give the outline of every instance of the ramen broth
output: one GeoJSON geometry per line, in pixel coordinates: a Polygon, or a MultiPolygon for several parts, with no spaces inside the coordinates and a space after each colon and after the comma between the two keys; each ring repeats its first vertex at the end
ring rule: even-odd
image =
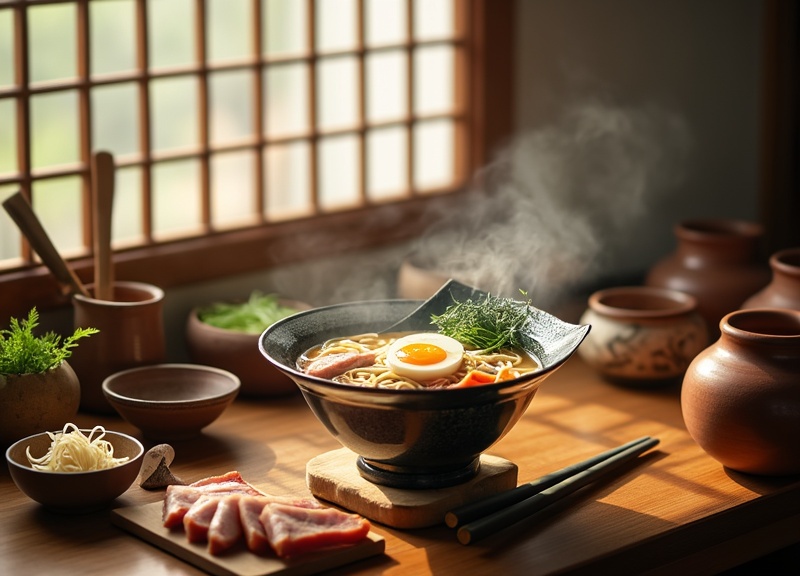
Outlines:
{"type": "Polygon", "coordinates": [[[452,338],[433,332],[397,332],[381,334],[370,333],[329,340],[308,350],[297,359],[297,368],[303,372],[339,383],[357,386],[396,389],[431,389],[456,388],[490,384],[513,379],[538,370],[540,364],[526,352],[519,349],[503,349],[487,354],[468,349],[452,338]]]}

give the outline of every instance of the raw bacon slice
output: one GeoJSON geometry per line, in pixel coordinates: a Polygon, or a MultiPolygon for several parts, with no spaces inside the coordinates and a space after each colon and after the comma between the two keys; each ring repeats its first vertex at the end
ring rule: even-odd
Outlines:
{"type": "Polygon", "coordinates": [[[260,517],[272,548],[279,557],[292,557],[334,546],[354,544],[364,539],[368,534],[371,527],[369,521],[359,515],[346,513],[333,508],[308,509],[276,503],[266,505],[260,517]]]}
{"type": "Polygon", "coordinates": [[[162,520],[164,527],[173,528],[181,525],[182,521],[192,505],[203,496],[235,494],[241,494],[258,496],[264,493],[243,480],[240,473],[233,471],[220,476],[215,476],[198,481],[187,486],[171,485],[167,487],[162,512],[162,520]]]}
{"type": "Polygon", "coordinates": [[[189,486],[169,485],[167,489],[162,510],[162,521],[164,526],[171,529],[181,525],[184,518],[191,507],[203,494],[202,492],[188,487],[189,486]]]}
{"type": "Polygon", "coordinates": [[[203,496],[193,504],[183,518],[183,524],[187,537],[190,542],[203,542],[207,540],[210,525],[215,515],[222,498],[217,496],[203,496]]]}
{"type": "Polygon", "coordinates": [[[266,496],[257,497],[253,496],[244,496],[239,499],[239,515],[248,549],[257,554],[264,554],[270,551],[270,544],[264,526],[261,521],[260,517],[266,505],[276,503],[281,503],[292,506],[315,509],[322,508],[318,500],[307,498],[297,498],[266,496]]]}
{"type": "Polygon", "coordinates": [[[190,486],[206,486],[216,484],[223,484],[229,482],[243,484],[250,486],[243,478],[238,471],[230,471],[221,475],[208,477],[190,484],[190,486]]]}
{"type": "Polygon", "coordinates": [[[231,548],[239,541],[243,533],[239,511],[239,501],[242,495],[230,495],[221,498],[209,526],[207,534],[209,552],[214,555],[219,555],[231,548]]]}
{"type": "Polygon", "coordinates": [[[348,370],[371,365],[375,362],[375,352],[344,352],[320,357],[313,361],[308,366],[305,371],[309,375],[329,379],[342,374],[348,370]]]}

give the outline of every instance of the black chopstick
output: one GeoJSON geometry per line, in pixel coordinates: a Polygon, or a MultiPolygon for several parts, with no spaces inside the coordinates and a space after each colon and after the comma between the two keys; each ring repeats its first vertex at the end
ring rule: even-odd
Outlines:
{"type": "Polygon", "coordinates": [[[644,436],[577,463],[571,465],[510,490],[492,496],[477,502],[459,507],[445,514],[445,522],[447,526],[453,528],[479,518],[483,517],[528,498],[568,478],[634,446],[641,444],[650,439],[650,436],[644,436]]]}
{"type": "MultiPolygon", "coordinates": [[[[535,494],[482,518],[464,524],[457,530],[457,537],[460,543],[466,545],[524,519],[530,519],[554,502],[574,492],[636,457],[658,444],[659,439],[646,437],[624,445],[628,447],[592,465],[535,494]]],[[[580,463],[573,466],[579,466],[584,463],[580,463]]]]}

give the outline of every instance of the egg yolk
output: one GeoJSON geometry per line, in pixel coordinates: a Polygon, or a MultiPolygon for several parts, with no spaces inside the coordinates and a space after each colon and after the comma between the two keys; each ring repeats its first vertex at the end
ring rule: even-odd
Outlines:
{"type": "Polygon", "coordinates": [[[424,366],[435,364],[446,359],[447,355],[446,351],[440,347],[429,343],[413,343],[402,347],[397,351],[396,356],[399,360],[409,364],[424,366]]]}

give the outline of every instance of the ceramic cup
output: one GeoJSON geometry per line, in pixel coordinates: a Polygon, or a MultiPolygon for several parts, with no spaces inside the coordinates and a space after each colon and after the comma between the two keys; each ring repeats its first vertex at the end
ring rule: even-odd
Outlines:
{"type": "MultiPolygon", "coordinates": [[[[118,281],[114,283],[114,301],[100,300],[78,294],[73,295],[74,327],[96,327],[100,332],[84,340],[73,351],[70,362],[79,378],[81,387],[80,410],[101,413],[115,413],[102,392],[102,384],[105,378],[115,372],[139,366],[165,362],[166,352],[163,318],[163,305],[164,293],[162,289],[146,283],[118,281]]],[[[86,287],[93,296],[93,285],[86,287]]]]}
{"type": "Polygon", "coordinates": [[[633,386],[650,386],[669,383],[679,380],[694,357],[708,345],[708,334],[705,322],[697,311],[697,301],[693,296],[673,290],[641,286],[609,288],[595,292],[588,298],[588,307],[580,319],[580,324],[592,324],[592,330],[578,351],[580,356],[607,379],[617,383],[633,386]]]}

